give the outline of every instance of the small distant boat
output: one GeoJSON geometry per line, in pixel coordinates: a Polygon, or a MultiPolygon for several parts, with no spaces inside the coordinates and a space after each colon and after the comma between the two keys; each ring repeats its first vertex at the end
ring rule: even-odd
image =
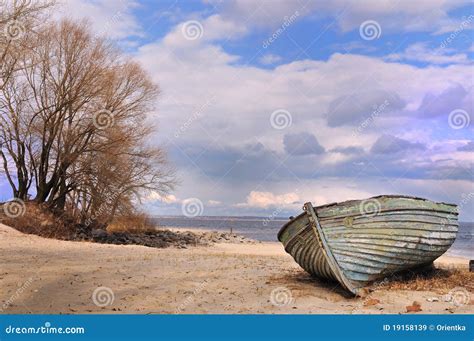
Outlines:
{"type": "Polygon", "coordinates": [[[287,251],[304,270],[317,277],[338,281],[345,289],[356,295],[360,294],[360,290],[375,281],[400,271],[430,264],[449,249],[456,237],[458,229],[458,211],[456,205],[436,202],[416,197],[385,195],[362,200],[353,200],[314,207],[309,202],[304,205],[304,212],[284,225],[277,235],[287,251]]]}

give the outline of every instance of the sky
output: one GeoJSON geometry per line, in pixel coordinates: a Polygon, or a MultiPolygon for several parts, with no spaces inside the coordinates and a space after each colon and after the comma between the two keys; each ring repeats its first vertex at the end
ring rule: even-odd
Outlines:
{"type": "Polygon", "coordinates": [[[386,0],[344,1],[271,0],[135,1],[88,0],[63,2],[56,15],[60,17],[87,18],[93,31],[114,41],[125,52],[141,63],[162,90],[154,111],[148,119],[159,128],[150,142],[166,149],[180,183],[174,192],[164,197],[152,192],[143,201],[145,209],[153,215],[205,215],[286,216],[298,214],[304,202],[311,201],[316,205],[351,199],[362,199],[381,194],[402,194],[459,204],[461,221],[474,221],[473,142],[473,105],[474,5],[468,1],[448,0],[413,1],[409,0],[390,1],[386,0]]]}

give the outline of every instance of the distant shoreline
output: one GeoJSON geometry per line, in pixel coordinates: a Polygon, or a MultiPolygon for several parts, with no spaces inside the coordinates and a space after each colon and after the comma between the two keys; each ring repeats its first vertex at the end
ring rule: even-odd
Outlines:
{"type": "MultiPolygon", "coordinates": [[[[460,255],[451,255],[448,249],[448,251],[435,261],[442,267],[446,264],[453,264],[463,266],[467,266],[465,262],[470,260],[470,256],[460,255]]],[[[218,230],[202,228],[186,227],[159,227],[156,229],[166,230],[170,230],[176,232],[190,232],[194,233],[215,232],[225,232],[222,230],[218,230]]],[[[260,243],[270,245],[274,244],[279,246],[282,245],[278,242],[260,241],[260,243]]],[[[237,231],[235,234],[239,234],[237,231]]],[[[276,253],[273,255],[277,255],[276,253]]]]}
{"type": "MultiPolygon", "coordinates": [[[[202,215],[195,217],[190,217],[183,215],[149,215],[150,219],[171,218],[177,218],[191,220],[201,219],[206,220],[220,220],[224,219],[235,220],[262,220],[269,219],[270,216],[230,216],[212,215],[210,216],[202,215]]],[[[283,221],[288,220],[290,216],[271,216],[271,220],[283,221]]],[[[460,219],[459,224],[474,224],[474,221],[461,221],[460,219]]],[[[296,216],[297,211],[294,215],[296,216]]]]}
{"type": "MultiPolygon", "coordinates": [[[[197,232],[201,231],[212,232],[223,232],[228,233],[232,230],[233,233],[242,235],[248,238],[264,242],[278,242],[277,238],[277,234],[280,229],[289,219],[281,220],[265,218],[240,219],[225,217],[214,217],[210,219],[200,216],[193,218],[187,218],[183,216],[181,217],[170,217],[161,219],[156,221],[161,229],[189,230],[197,232]]],[[[474,241],[474,223],[459,222],[460,226],[457,239],[447,252],[448,256],[461,257],[468,259],[474,259],[474,253],[470,242],[474,241]]]]}

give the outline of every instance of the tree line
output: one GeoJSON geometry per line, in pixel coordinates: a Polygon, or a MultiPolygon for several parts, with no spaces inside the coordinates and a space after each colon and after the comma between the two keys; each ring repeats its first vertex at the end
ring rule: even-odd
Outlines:
{"type": "Polygon", "coordinates": [[[0,162],[2,166],[2,175],[11,188],[13,197],[25,201],[32,201],[56,212],[68,211],[82,220],[93,217],[107,222],[117,215],[133,212],[140,197],[150,191],[167,194],[175,184],[173,170],[168,166],[164,151],[150,142],[156,128],[147,116],[153,109],[160,90],[141,66],[119,50],[109,40],[94,35],[87,22],[77,22],[69,20],[51,21],[47,14],[55,4],[48,1],[32,2],[28,0],[8,1],[0,2],[0,162]]]}

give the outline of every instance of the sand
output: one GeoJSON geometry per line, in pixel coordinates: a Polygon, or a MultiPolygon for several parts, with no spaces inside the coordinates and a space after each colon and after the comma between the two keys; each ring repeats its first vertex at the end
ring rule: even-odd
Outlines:
{"type": "MultiPolygon", "coordinates": [[[[242,313],[299,314],[406,313],[406,306],[415,301],[421,302],[422,313],[473,313],[473,304],[458,306],[443,299],[447,293],[436,291],[376,290],[366,298],[351,298],[334,283],[328,284],[312,278],[297,265],[279,243],[233,244],[218,244],[208,247],[194,247],[186,249],[158,249],[139,246],[106,245],[94,243],[61,241],[23,234],[4,225],[0,225],[0,308],[3,313],[136,313],[140,314],[183,313],[222,313],[227,314],[242,313]]],[[[460,258],[442,257],[436,261],[439,266],[467,267],[467,260],[460,258]]]]}

